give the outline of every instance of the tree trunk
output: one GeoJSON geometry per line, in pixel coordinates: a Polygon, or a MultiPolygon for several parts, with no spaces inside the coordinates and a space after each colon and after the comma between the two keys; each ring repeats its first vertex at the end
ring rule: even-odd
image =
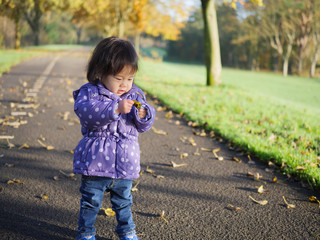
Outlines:
{"type": "Polygon", "coordinates": [[[201,0],[202,5],[202,9],[204,24],[205,51],[205,59],[207,71],[207,86],[214,86],[212,85],[218,86],[221,82],[221,72],[222,68],[221,64],[220,49],[218,29],[217,19],[215,5],[215,0],[201,0]]]}
{"type": "Polygon", "coordinates": [[[319,45],[317,45],[315,50],[314,57],[313,57],[311,66],[310,71],[310,76],[311,78],[314,77],[316,68],[317,60],[318,62],[319,52],[319,45]]]}
{"type": "Polygon", "coordinates": [[[135,43],[134,46],[135,44],[135,49],[138,55],[140,55],[140,33],[137,32],[135,36],[135,43]]]}
{"type": "Polygon", "coordinates": [[[81,27],[76,27],[77,40],[77,44],[80,44],[81,43],[81,39],[82,29],[81,27]]]}
{"type": "Polygon", "coordinates": [[[21,45],[21,18],[19,15],[15,20],[15,49],[20,49],[21,45]]]}
{"type": "Polygon", "coordinates": [[[287,51],[284,57],[283,68],[283,76],[287,76],[288,74],[288,69],[289,59],[291,54],[292,48],[292,44],[289,44],[287,47],[287,51]]]}

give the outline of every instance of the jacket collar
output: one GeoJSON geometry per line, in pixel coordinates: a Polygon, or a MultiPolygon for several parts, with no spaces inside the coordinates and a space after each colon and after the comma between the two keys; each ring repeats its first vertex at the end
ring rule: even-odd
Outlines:
{"type": "MultiPolygon", "coordinates": [[[[117,95],[111,92],[100,82],[99,82],[95,85],[98,87],[98,91],[100,95],[104,95],[111,99],[116,100],[118,100],[120,97],[117,95]]],[[[136,92],[138,90],[137,86],[133,84],[131,89],[126,93],[121,96],[122,99],[126,99],[128,95],[129,95],[136,92]]]]}

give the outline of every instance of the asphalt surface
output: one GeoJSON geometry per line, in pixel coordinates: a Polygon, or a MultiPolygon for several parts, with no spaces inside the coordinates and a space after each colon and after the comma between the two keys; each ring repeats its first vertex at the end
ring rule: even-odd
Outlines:
{"type": "MultiPolygon", "coordinates": [[[[205,239],[320,239],[320,210],[318,204],[310,202],[308,198],[313,195],[319,198],[319,194],[302,186],[282,174],[276,169],[252,157],[255,164],[250,164],[247,155],[239,150],[230,148],[229,144],[216,137],[195,135],[202,130],[187,125],[189,123],[178,115],[163,107],[159,101],[147,95],[149,100],[158,110],[153,130],[140,135],[142,176],[135,182],[138,190],[133,192],[134,204],[132,209],[139,239],[166,240],[205,239]],[[249,196],[256,200],[268,200],[266,206],[255,203],[249,196]],[[217,160],[211,150],[219,148],[216,155],[223,157],[222,161],[217,160]],[[257,180],[248,176],[248,172],[262,176],[257,180]],[[265,193],[259,194],[257,188],[264,185],[265,193]],[[296,208],[287,208],[283,196],[289,204],[294,204],[296,208]],[[179,167],[172,167],[172,162],[179,164],[187,164],[179,167]],[[242,162],[233,161],[234,156],[242,162]],[[273,183],[274,176],[278,181],[273,183]]],[[[0,121],[6,119],[0,126],[0,136],[15,136],[11,140],[0,139],[0,239],[10,240],[35,239],[39,240],[50,239],[54,240],[75,239],[80,197],[78,190],[80,185],[80,176],[71,177],[65,176],[72,172],[72,152],[81,137],[79,121],[73,111],[72,91],[78,88],[85,82],[85,68],[89,54],[87,50],[76,50],[68,52],[53,53],[33,58],[14,67],[0,78],[0,121]],[[19,128],[7,126],[8,122],[17,122],[21,119],[19,128]],[[26,116],[11,117],[12,112],[26,112],[26,116]],[[30,104],[30,100],[34,101],[30,108],[23,109],[20,104],[30,104]],[[24,183],[8,184],[8,180],[18,180],[24,183]]],[[[114,229],[116,224],[116,219],[99,213],[96,223],[98,240],[117,239],[114,229]]],[[[103,208],[111,207],[107,194],[103,202],[103,208]]]]}

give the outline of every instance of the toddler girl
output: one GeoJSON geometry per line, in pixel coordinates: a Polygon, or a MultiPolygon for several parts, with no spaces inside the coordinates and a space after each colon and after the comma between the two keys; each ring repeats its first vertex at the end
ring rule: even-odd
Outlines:
{"type": "Polygon", "coordinates": [[[80,190],[82,195],[80,206],[77,240],[95,240],[95,230],[93,226],[101,205],[105,190],[109,192],[113,210],[115,211],[118,224],[116,228],[116,232],[121,240],[137,240],[131,209],[132,201],[131,189],[133,180],[139,177],[140,167],[140,153],[138,141],[138,133],[148,131],[151,127],[155,118],[155,109],[147,103],[144,93],[138,87],[133,84],[134,76],[138,68],[138,57],[132,44],[128,41],[114,37],[110,37],[101,41],[96,47],[88,64],[87,77],[89,83],[84,84],[81,88],[73,93],[75,101],[74,110],[81,122],[81,130],[83,137],[76,147],[74,155],[74,173],[83,175],[80,190]]]}

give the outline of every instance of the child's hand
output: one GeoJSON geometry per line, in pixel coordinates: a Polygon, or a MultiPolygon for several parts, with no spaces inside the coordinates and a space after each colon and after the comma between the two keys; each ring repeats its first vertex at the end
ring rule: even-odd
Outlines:
{"type": "Polygon", "coordinates": [[[121,101],[120,101],[118,105],[118,109],[114,112],[116,112],[116,114],[123,113],[128,113],[130,112],[132,107],[134,103],[132,100],[123,100],[121,101]]]}
{"type": "Polygon", "coordinates": [[[146,113],[147,113],[146,109],[142,108],[140,108],[139,111],[139,117],[140,119],[144,119],[146,117],[146,113]]]}

